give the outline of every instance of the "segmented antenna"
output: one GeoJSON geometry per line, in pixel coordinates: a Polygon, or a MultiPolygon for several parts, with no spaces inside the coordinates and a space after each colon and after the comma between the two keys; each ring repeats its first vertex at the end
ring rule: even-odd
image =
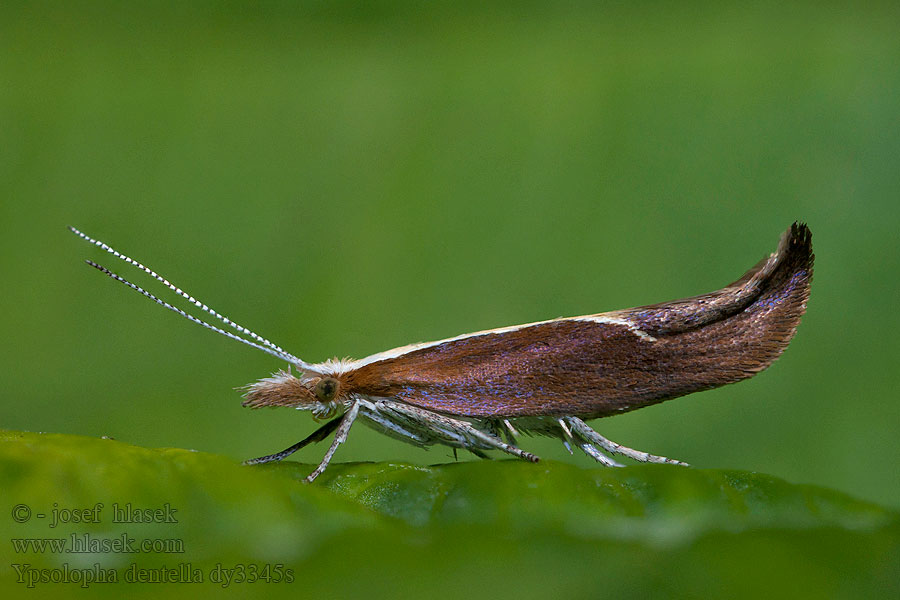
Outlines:
{"type": "Polygon", "coordinates": [[[205,312],[213,316],[235,330],[248,336],[261,343],[258,344],[208,323],[176,307],[102,266],[90,260],[85,260],[88,264],[161,305],[179,314],[185,318],[232,339],[236,340],[292,363],[302,370],[311,370],[311,365],[289,353],[277,345],[222,315],[141,263],[117,251],[101,241],[94,239],[73,227],[69,226],[70,230],[84,240],[99,247],[125,262],[134,266],[143,271],[168,288],[205,312]]]}

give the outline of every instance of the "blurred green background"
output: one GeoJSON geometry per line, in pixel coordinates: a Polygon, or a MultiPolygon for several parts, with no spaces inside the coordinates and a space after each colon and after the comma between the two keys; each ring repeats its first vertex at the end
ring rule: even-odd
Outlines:
{"type": "MultiPolygon", "coordinates": [[[[809,310],[792,345],[771,369],[746,382],[593,423],[607,438],[704,467],[762,471],[794,482],[824,485],[891,506],[900,507],[898,368],[898,226],[900,222],[900,5],[764,4],[749,8],[739,3],[457,3],[322,2],[256,3],[160,3],[4,4],[0,8],[0,219],[2,428],[111,437],[139,445],[193,448],[241,459],[280,450],[314,430],[309,416],[287,410],[247,411],[234,389],[282,367],[279,361],[189,324],[83,265],[91,257],[144,285],[147,279],[65,231],[69,223],[148,264],[217,309],[309,361],[365,355],[399,345],[509,324],[623,308],[711,291],[735,279],[776,245],[779,234],[797,218],[811,224],[817,261],[809,310]]],[[[425,464],[453,461],[449,449],[417,450],[357,426],[336,461],[404,459],[425,464]]],[[[522,443],[542,456],[591,467],[586,456],[569,457],[557,443],[536,438],[522,443]]],[[[297,460],[318,462],[322,446],[302,451],[297,460]]]]}

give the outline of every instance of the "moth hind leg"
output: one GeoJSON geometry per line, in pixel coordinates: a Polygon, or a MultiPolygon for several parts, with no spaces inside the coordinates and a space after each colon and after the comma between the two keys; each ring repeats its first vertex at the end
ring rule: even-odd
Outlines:
{"type": "Polygon", "coordinates": [[[559,437],[570,454],[572,454],[572,444],[576,445],[589,456],[605,466],[612,467],[620,467],[624,466],[599,450],[588,440],[582,436],[574,433],[568,422],[563,418],[558,418],[555,424],[558,427],[551,427],[550,431],[554,433],[559,437]]]}
{"type": "Polygon", "coordinates": [[[616,464],[608,466],[623,466],[599,452],[595,446],[599,447],[608,452],[621,455],[640,462],[689,466],[687,463],[662,456],[655,455],[632,449],[612,441],[599,434],[578,417],[563,417],[559,422],[564,431],[568,431],[585,453],[604,464],[610,461],[616,464]]]}

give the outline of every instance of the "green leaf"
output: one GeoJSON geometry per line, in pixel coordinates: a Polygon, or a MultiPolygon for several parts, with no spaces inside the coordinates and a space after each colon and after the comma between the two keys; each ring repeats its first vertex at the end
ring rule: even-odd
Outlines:
{"type": "MultiPolygon", "coordinates": [[[[87,574],[114,571],[117,583],[90,583],[94,594],[154,596],[162,593],[194,597],[198,590],[226,586],[209,578],[236,567],[243,575],[267,573],[268,581],[229,581],[227,585],[270,597],[397,597],[415,594],[433,598],[465,595],[538,598],[572,595],[579,597],[716,596],[741,597],[895,597],[900,579],[900,518],[896,512],[822,488],[794,485],[762,474],[644,465],[620,469],[582,468],[557,462],[476,461],[426,467],[383,463],[333,464],[313,485],[301,482],[313,467],[291,462],[246,468],[224,457],[178,449],[145,449],[118,442],[64,435],[0,432],[0,478],[4,531],[0,581],[4,590],[23,591],[22,573],[49,578],[87,568],[87,574]],[[23,539],[60,538],[71,546],[76,540],[165,540],[156,545],[182,544],[181,552],[120,553],[109,550],[83,553],[23,550],[23,539]],[[138,508],[154,509],[178,522],[113,522],[115,508],[122,517],[130,503],[132,520],[138,508]],[[126,577],[177,579],[187,576],[201,577],[205,583],[128,583],[126,577]],[[52,523],[54,508],[63,516],[98,517],[100,522],[52,523]],[[277,564],[284,574],[290,569],[293,582],[272,582],[277,564]],[[24,521],[21,505],[31,511],[24,521]]],[[[35,587],[63,596],[76,594],[84,581],[64,583],[36,582],[35,587]]]]}

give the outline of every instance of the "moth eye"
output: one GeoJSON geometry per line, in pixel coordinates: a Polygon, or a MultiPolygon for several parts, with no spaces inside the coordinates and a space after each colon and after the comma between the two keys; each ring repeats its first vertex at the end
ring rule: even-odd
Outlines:
{"type": "Polygon", "coordinates": [[[333,399],[337,392],[339,384],[336,379],[328,377],[322,379],[316,384],[314,392],[318,399],[322,401],[329,401],[333,399]]]}

